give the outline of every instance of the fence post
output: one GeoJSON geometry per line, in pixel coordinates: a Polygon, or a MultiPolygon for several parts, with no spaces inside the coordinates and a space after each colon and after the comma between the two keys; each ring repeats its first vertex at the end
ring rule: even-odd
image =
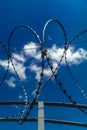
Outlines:
{"type": "Polygon", "coordinates": [[[38,104],[38,130],[44,130],[44,103],[41,101],[39,101],[38,104]]]}

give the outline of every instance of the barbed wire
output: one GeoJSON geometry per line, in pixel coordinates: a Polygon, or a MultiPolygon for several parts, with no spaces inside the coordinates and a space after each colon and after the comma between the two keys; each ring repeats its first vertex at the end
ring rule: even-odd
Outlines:
{"type": "Polygon", "coordinates": [[[1,87],[5,80],[9,69],[9,62],[10,64],[8,53],[7,49],[3,42],[0,40],[0,44],[2,47],[4,51],[4,52],[7,56],[7,66],[3,77],[0,82],[0,87],[1,87]]]}
{"type": "MultiPolygon", "coordinates": [[[[66,58],[67,51],[69,47],[70,44],[71,46],[71,42],[72,42],[81,35],[87,33],[87,30],[85,30],[83,31],[78,34],[71,40],[69,44],[66,44],[65,48],[64,49],[64,56],[63,54],[61,59],[63,59],[65,56],[65,60],[68,71],[72,78],[75,84],[79,89],[83,96],[87,99],[87,95],[81,86],[79,85],[74,76],[70,69],[69,65],[67,61],[67,56],[66,58]]],[[[52,65],[50,63],[50,59],[46,53],[46,55],[47,61],[52,73],[52,78],[54,76],[55,79],[58,85],[58,87],[59,85],[61,89],[64,94],[72,103],[76,104],[76,100],[75,102],[72,98],[72,96],[71,96],[66,92],[68,91],[64,89],[63,90],[62,83],[58,81],[57,76],[57,72],[55,75],[56,70],[58,70],[58,68],[57,66],[55,70],[54,71],[52,65]]],[[[87,114],[87,113],[84,109],[80,108],[79,107],[80,111],[81,111],[85,114],[87,114]]],[[[48,81],[52,80],[51,79],[51,77],[50,77],[48,81]]],[[[61,60],[60,60],[59,64],[63,61],[61,60]]],[[[48,83],[49,82],[45,83],[48,84],[48,83]]]]}
{"type": "MultiPolygon", "coordinates": [[[[40,48],[42,52],[42,48],[43,49],[41,44],[42,44],[40,39],[39,36],[40,35],[37,35],[36,31],[33,30],[30,26],[26,25],[19,25],[15,27],[10,34],[8,42],[8,47],[9,57],[11,61],[13,68],[20,82],[20,83],[22,83],[21,80],[21,79],[16,70],[15,66],[11,57],[10,46],[12,37],[15,31],[20,28],[24,28],[32,32],[36,38],[41,47],[40,48]]],[[[36,99],[37,95],[39,94],[39,90],[41,85],[41,82],[43,74],[43,67],[42,69],[42,73],[40,74],[42,74],[39,82],[38,83],[38,89],[37,89],[35,97],[33,99],[30,103],[29,105],[28,102],[28,96],[26,90],[22,84],[21,84],[22,89],[24,93],[25,97],[25,106],[23,110],[19,115],[20,115],[20,119],[19,121],[20,123],[24,122],[21,120],[26,113],[26,116],[25,117],[29,114],[32,108],[33,108],[33,104],[36,99]],[[28,107],[29,111],[29,112],[26,112],[28,107]]],[[[45,57],[42,57],[42,61],[43,63],[43,58],[45,57]]]]}
{"type": "MultiPolygon", "coordinates": [[[[57,77],[57,73],[55,73],[61,63],[63,58],[65,57],[65,60],[67,68],[73,80],[81,92],[85,98],[87,98],[86,95],[85,91],[84,91],[80,85],[78,83],[72,73],[68,64],[66,55],[67,53],[67,49],[68,51],[69,46],[71,43],[73,41],[81,35],[85,33],[87,33],[87,30],[85,30],[81,32],[77,35],[70,41],[69,45],[67,44],[65,44],[64,52],[60,61],[58,66],[57,66],[55,70],[53,70],[53,67],[50,63],[50,59],[46,53],[46,58],[49,66],[51,70],[52,74],[47,83],[45,84],[49,84],[48,83],[51,79],[54,75],[54,77],[58,85],[58,87],[59,85],[64,94],[72,103],[76,104],[76,103],[72,98],[72,96],[68,95],[67,90],[64,90],[62,86],[62,83],[58,81],[57,77]]],[[[81,108],[78,108],[85,114],[87,114],[87,112],[84,112],[86,111],[81,108]]],[[[64,27],[62,26],[63,32],[65,32],[64,27]]],[[[45,26],[45,29],[46,27],[50,20],[49,20],[45,26]]],[[[66,35],[67,34],[63,35],[66,36],[66,35]]],[[[59,24],[60,25],[61,27],[61,24],[59,24]]],[[[54,19],[53,21],[55,21],[54,19]]],[[[65,43],[67,43],[66,41],[65,43]]],[[[44,35],[43,36],[44,38],[44,35]]]]}
{"type": "MultiPolygon", "coordinates": [[[[15,117],[19,117],[19,121],[21,125],[27,117],[30,116],[31,111],[33,108],[38,96],[43,88],[48,85],[48,84],[51,80],[54,76],[54,78],[56,82],[58,87],[60,87],[60,88],[65,96],[69,99],[68,100],[74,104],[77,104],[77,102],[73,100],[73,97],[69,94],[68,94],[67,90],[63,88],[63,84],[58,78],[57,72],[60,66],[63,59],[65,58],[65,62],[67,67],[67,69],[75,84],[79,89],[84,97],[87,99],[87,96],[85,92],[81,86],[79,85],[72,72],[68,63],[67,58],[67,51],[69,47],[72,43],[74,41],[79,37],[84,34],[87,33],[87,30],[82,31],[73,38],[71,40],[68,44],[67,41],[67,36],[66,31],[64,27],[61,23],[61,22],[55,19],[49,19],[44,26],[42,34],[42,41],[40,40],[40,36],[39,36],[34,29],[29,26],[24,24],[16,26],[11,32],[8,41],[8,46],[7,50],[5,46],[0,40],[0,43],[2,47],[3,48],[5,53],[6,53],[8,62],[6,70],[3,78],[0,83],[0,87],[5,81],[6,77],[9,70],[9,64],[11,63],[15,73],[19,81],[20,85],[21,88],[24,95],[24,99],[25,103],[24,109],[20,112],[14,115],[7,117],[8,118],[15,117]],[[24,85],[23,86],[22,80],[19,75],[17,71],[16,67],[13,61],[12,54],[10,53],[15,52],[14,50],[10,48],[11,44],[12,37],[15,31],[20,28],[24,28],[32,32],[34,35],[38,42],[38,47],[40,48],[41,58],[41,68],[40,77],[37,84],[37,88],[33,97],[29,104],[28,103],[28,95],[24,85]],[[48,54],[48,50],[46,46],[45,36],[46,30],[49,24],[55,22],[61,29],[63,33],[64,41],[64,50],[62,55],[58,63],[56,68],[54,70],[54,68],[51,63],[51,59],[48,54]],[[46,60],[51,71],[51,74],[48,79],[45,83],[44,85],[43,82],[43,77],[45,76],[44,72],[45,66],[45,62],[46,60]]],[[[78,107],[83,113],[87,114],[87,112],[85,112],[85,110],[79,107],[78,107]]],[[[19,49],[15,51],[18,52],[21,50],[25,50],[23,49],[19,49]]],[[[36,49],[34,48],[26,48],[29,49],[36,49]]],[[[3,53],[3,52],[4,51],[0,52],[3,53]]]]}
{"type": "Polygon", "coordinates": [[[58,63],[58,64],[54,71],[52,69],[54,68],[50,65],[49,61],[50,59],[47,54],[47,49],[44,45],[45,51],[45,55],[49,66],[51,70],[52,71],[53,71],[51,75],[47,81],[43,86],[44,87],[48,84],[52,77],[55,75],[57,76],[56,73],[59,68],[64,57],[65,53],[67,50],[66,48],[67,44],[67,35],[64,27],[58,20],[54,19],[51,19],[47,21],[43,29],[43,36],[42,34],[43,38],[43,44],[45,44],[45,35],[46,29],[48,25],[49,24],[53,22],[57,23],[60,27],[63,33],[64,37],[64,50],[59,62],[58,63]]]}
{"type": "MultiPolygon", "coordinates": [[[[49,66],[52,73],[52,74],[48,80],[45,84],[44,86],[48,84],[52,77],[54,77],[57,84],[60,88],[64,94],[69,100],[70,101],[74,104],[76,104],[76,101],[73,100],[71,95],[68,94],[67,90],[64,89],[61,82],[58,80],[56,71],[58,71],[60,65],[64,57],[65,57],[65,61],[68,69],[69,71],[70,72],[69,65],[68,67],[67,62],[66,58],[67,60],[66,56],[67,50],[69,46],[67,43],[67,35],[65,29],[61,23],[57,20],[53,19],[52,19],[48,21],[47,22],[44,27],[43,32],[43,45],[45,42],[45,37],[44,39],[45,35],[45,32],[47,27],[49,23],[54,22],[55,22],[61,27],[64,34],[64,39],[65,41],[64,46],[65,44],[64,49],[63,55],[62,55],[60,60],[55,70],[53,70],[53,67],[50,63],[50,59],[47,54],[47,48],[46,50],[46,54],[45,55],[49,66]]],[[[82,33],[81,31],[78,35],[75,35],[77,36],[73,38],[70,43],[80,36],[80,35],[85,33],[86,32],[87,32],[85,29],[82,33]]],[[[85,110],[81,108],[79,108],[80,110],[81,111],[86,114],[87,114],[87,112],[85,112],[85,110]]],[[[70,73],[74,81],[76,84],[77,84],[75,79],[73,75],[70,73]]],[[[79,85],[79,89],[82,89],[81,92],[83,92],[84,95],[82,96],[86,95],[83,90],[79,85]]]]}
{"type": "MultiPolygon", "coordinates": [[[[84,89],[82,87],[78,82],[72,72],[69,65],[67,58],[67,51],[65,54],[65,58],[66,66],[70,76],[71,76],[72,79],[74,83],[82,94],[83,96],[83,98],[84,96],[87,101],[87,94],[86,94],[84,89]]],[[[74,37],[73,37],[69,43],[68,42],[68,47],[67,48],[69,48],[69,46],[73,44],[72,42],[74,42],[77,38],[86,33],[87,33],[87,30],[85,30],[79,33],[74,37]]],[[[87,112],[86,112],[82,109],[80,107],[80,109],[83,113],[87,114],[87,112]]],[[[77,43],[78,43],[78,42],[77,41],[77,43]]]]}

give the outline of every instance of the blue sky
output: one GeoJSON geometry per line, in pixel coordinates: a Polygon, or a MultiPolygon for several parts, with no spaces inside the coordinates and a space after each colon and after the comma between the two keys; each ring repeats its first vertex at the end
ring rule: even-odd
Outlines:
{"type": "MultiPolygon", "coordinates": [[[[8,46],[8,41],[11,31],[17,26],[21,24],[25,24],[33,28],[40,37],[41,41],[43,40],[42,34],[45,23],[50,19],[57,19],[63,25],[67,35],[67,43],[69,43],[73,37],[83,30],[87,29],[87,15],[86,17],[87,9],[87,1],[85,0],[27,0],[0,0],[0,17],[1,15],[0,24],[0,40],[3,42],[0,46],[0,82],[2,84],[0,87],[0,101],[31,101],[33,98],[37,89],[37,84],[40,79],[41,67],[41,54],[40,45],[37,39],[34,34],[30,31],[24,28],[17,29],[12,36],[10,43],[12,62],[14,65],[14,69],[10,61],[9,66],[9,70],[7,74],[6,78],[3,83],[2,82],[8,65],[8,59],[7,54],[5,50],[8,46]],[[17,75],[21,78],[22,83],[19,82],[17,75]],[[3,49],[3,43],[5,46],[3,49]]],[[[68,95],[72,97],[73,101],[80,104],[87,104],[87,91],[86,86],[87,82],[86,77],[87,67],[86,69],[87,63],[87,44],[86,46],[87,38],[87,33],[84,33],[77,38],[71,42],[71,44],[67,50],[66,55],[69,69],[67,68],[64,58],[63,59],[60,66],[57,71],[58,79],[62,84],[63,90],[66,90],[68,95]],[[71,76],[68,69],[70,70],[73,76],[71,76]],[[75,79],[74,81],[72,77],[75,79]]],[[[50,65],[53,66],[54,71],[59,62],[64,51],[64,36],[63,31],[59,25],[58,26],[55,22],[48,24],[45,33],[45,46],[47,49],[47,55],[50,59],[50,65]]],[[[72,108],[52,107],[45,107],[45,116],[46,118],[62,120],[66,120],[86,123],[87,119],[86,114],[82,113],[80,110],[72,108]]],[[[45,87],[42,87],[40,94],[37,99],[38,101],[61,102],[66,102],[70,103],[70,102],[61,90],[53,77],[47,86],[46,84],[45,87]]],[[[0,129],[3,130],[25,130],[23,129],[37,130],[37,123],[25,122],[21,125],[17,122],[0,122],[0,129]]],[[[0,117],[5,117],[14,116],[21,112],[19,111],[25,110],[23,106],[11,105],[7,106],[0,106],[0,117]]],[[[74,129],[85,130],[86,128],[81,127],[69,126],[57,124],[45,124],[45,130],[49,129],[54,130],[60,129],[61,130],[68,129],[72,130],[74,129]]],[[[45,65],[44,66],[44,76],[42,81],[42,85],[46,83],[52,73],[47,62],[45,57],[44,61],[45,65]]],[[[37,106],[35,106],[31,112],[30,117],[37,117],[37,106]]]]}

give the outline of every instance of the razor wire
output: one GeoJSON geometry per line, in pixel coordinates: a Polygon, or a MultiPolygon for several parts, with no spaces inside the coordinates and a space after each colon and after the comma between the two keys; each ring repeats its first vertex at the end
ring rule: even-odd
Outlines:
{"type": "MultiPolygon", "coordinates": [[[[74,77],[70,69],[69,65],[67,61],[67,50],[70,44],[77,38],[81,35],[87,32],[87,30],[84,31],[75,36],[69,43],[68,45],[67,42],[67,35],[64,27],[58,20],[54,19],[51,19],[47,21],[43,29],[43,33],[42,35],[43,39],[41,42],[40,37],[30,26],[26,25],[19,25],[17,26],[11,31],[8,42],[8,48],[7,50],[5,46],[1,41],[0,43],[4,49],[4,50],[6,53],[8,58],[8,62],[7,69],[5,75],[1,81],[0,86],[2,85],[6,78],[9,68],[9,63],[11,62],[12,65],[15,73],[20,83],[20,85],[24,94],[25,98],[25,106],[23,110],[19,113],[16,113],[18,114],[10,117],[15,117],[19,116],[19,122],[22,123],[24,122],[24,118],[25,119],[30,115],[31,111],[33,108],[35,101],[36,103],[37,98],[40,93],[40,92],[44,86],[45,87],[49,82],[53,76],[57,84],[60,88],[64,94],[69,100],[71,102],[74,104],[76,104],[76,102],[71,98],[73,97],[69,95],[66,89],[63,88],[62,84],[58,79],[57,72],[60,66],[63,59],[64,57],[65,59],[66,65],[69,73],[71,76],[73,80],[77,86],[81,91],[83,90],[77,83],[77,82],[74,77]],[[11,48],[10,50],[11,40],[13,35],[16,30],[20,28],[24,28],[32,32],[35,36],[38,41],[40,47],[41,55],[41,67],[40,80],[39,80],[37,85],[38,85],[37,89],[33,98],[30,102],[28,105],[28,97],[27,92],[25,88],[25,86],[23,86],[21,79],[19,75],[13,62],[13,60],[11,54],[11,48]],[[45,40],[45,35],[46,29],[49,23],[51,23],[54,22],[58,24],[62,30],[64,37],[64,50],[60,60],[55,70],[54,69],[52,65],[50,64],[50,60],[51,60],[47,53],[48,53],[47,51],[45,40]],[[47,61],[47,62],[52,74],[51,75],[48,80],[47,80],[45,84],[42,83],[42,82],[44,75],[44,71],[45,57],[47,61]]],[[[79,108],[83,113],[87,114],[83,109],[79,108]]]]}
{"type": "Polygon", "coordinates": [[[6,70],[3,77],[0,82],[0,87],[1,87],[5,80],[9,69],[9,62],[10,64],[8,53],[7,49],[3,42],[0,40],[0,44],[2,47],[4,51],[4,54],[7,55],[7,63],[6,70]]]}
{"type": "MultiPolygon", "coordinates": [[[[66,66],[70,76],[71,76],[72,79],[74,83],[79,90],[83,96],[83,98],[84,96],[87,101],[87,95],[85,91],[82,87],[78,82],[73,74],[73,73],[70,68],[67,58],[67,51],[65,54],[65,58],[66,66]]],[[[70,45],[75,44],[71,42],[73,42],[82,35],[85,35],[83,34],[87,33],[87,30],[85,30],[79,33],[74,37],[73,37],[69,43],[68,44],[68,49],[70,45]]],[[[87,113],[87,112],[85,112],[82,108],[81,111],[85,113],[86,115],[87,113]]]]}
{"type": "MultiPolygon", "coordinates": [[[[43,35],[42,33],[43,42],[42,40],[43,45],[42,43],[43,47],[43,50],[41,56],[42,54],[42,59],[44,60],[45,55],[47,59],[47,51],[47,50],[45,46],[44,47],[45,41],[45,32],[48,25],[50,23],[54,22],[58,24],[62,30],[64,35],[65,45],[65,49],[66,47],[67,41],[66,32],[63,26],[58,20],[54,19],[51,19],[47,21],[43,29],[43,35]]],[[[26,119],[30,114],[30,112],[33,107],[33,105],[31,105],[30,109],[29,109],[24,118],[26,119]]],[[[52,74],[48,80],[45,84],[46,86],[48,83],[54,75],[55,72],[53,72],[50,66],[49,66],[52,72],[52,74]]],[[[65,50],[64,50],[63,54],[57,67],[55,71],[57,70],[57,69],[60,65],[64,56],[65,50]]],[[[35,100],[37,97],[38,94],[37,91],[33,100],[35,100]]],[[[41,88],[42,84],[40,82],[40,87],[39,85],[38,90],[40,90],[40,88],[43,89],[41,88]]],[[[43,73],[42,71],[41,78],[42,80],[43,73]]],[[[60,83],[57,84],[60,85],[60,83]]],[[[48,61],[49,60],[47,60],[47,61],[48,61]]],[[[49,63],[48,62],[48,64],[49,64],[49,63]]],[[[43,66],[42,67],[43,69],[43,66]]],[[[44,72],[44,69],[43,70],[44,72]]]]}
{"type": "MultiPolygon", "coordinates": [[[[24,28],[32,32],[38,41],[38,42],[40,45],[40,50],[43,51],[42,45],[40,44],[42,44],[40,39],[39,36],[40,35],[37,35],[36,31],[33,30],[30,26],[26,25],[19,25],[15,27],[10,34],[8,42],[8,50],[11,62],[14,70],[17,76],[21,83],[21,81],[20,76],[18,74],[16,70],[15,66],[11,57],[10,48],[11,41],[13,33],[18,29],[20,28],[24,28]]],[[[38,88],[36,92],[36,94],[33,100],[28,104],[27,101],[28,103],[28,98],[26,98],[25,107],[21,113],[20,114],[20,123],[21,121],[21,120],[26,112],[28,108],[28,107],[32,109],[33,105],[33,102],[35,102],[36,98],[39,93],[40,88],[43,75],[44,59],[43,61],[43,57],[44,58],[42,55],[42,62],[43,66],[42,64],[42,69],[40,81],[38,81],[38,88]]],[[[25,86],[21,86],[23,91],[24,91],[24,92],[25,98],[27,93],[26,91],[24,87],[25,86]]]]}
{"type": "MultiPolygon", "coordinates": [[[[73,75],[70,70],[70,68],[68,64],[66,54],[67,54],[67,50],[69,47],[70,43],[80,36],[81,35],[87,32],[87,30],[85,30],[81,32],[73,38],[69,44],[68,46],[67,39],[67,35],[64,27],[58,20],[52,19],[48,21],[47,22],[44,27],[43,32],[43,44],[45,44],[45,32],[47,27],[49,23],[54,22],[56,23],[61,27],[64,34],[64,38],[65,42],[64,47],[64,51],[62,56],[55,70],[53,70],[53,67],[50,63],[50,59],[47,54],[47,47],[46,49],[45,53],[46,51],[45,55],[50,69],[52,73],[52,74],[48,80],[45,84],[44,86],[48,84],[52,77],[54,77],[55,80],[57,84],[60,88],[64,94],[69,100],[71,102],[74,104],[76,104],[76,101],[73,100],[72,96],[68,94],[67,90],[64,89],[61,82],[58,80],[56,71],[58,71],[58,67],[59,68],[61,63],[64,57],[65,59],[66,65],[70,74],[71,75],[73,80],[74,80],[75,84],[79,86],[78,87],[79,87],[79,88],[81,91],[82,94],[83,92],[83,96],[86,95],[85,92],[80,86],[81,85],[78,85],[75,79],[73,75]]],[[[87,114],[87,111],[86,113],[83,109],[79,108],[80,110],[81,111],[85,114],[87,114]]]]}

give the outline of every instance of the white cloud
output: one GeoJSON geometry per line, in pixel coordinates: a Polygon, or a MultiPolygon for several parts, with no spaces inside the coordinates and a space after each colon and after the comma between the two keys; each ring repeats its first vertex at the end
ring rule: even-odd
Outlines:
{"type": "Polygon", "coordinates": [[[34,64],[31,64],[29,67],[30,70],[36,73],[36,79],[39,80],[40,79],[41,67],[38,66],[34,64]]]}
{"type": "Polygon", "coordinates": [[[0,66],[4,67],[5,71],[6,69],[8,64],[8,60],[0,60],[0,66]]]}
{"type": "Polygon", "coordinates": [[[26,59],[24,58],[23,54],[19,54],[13,53],[12,55],[13,59],[14,59],[20,62],[25,62],[26,59]]]}
{"type": "Polygon", "coordinates": [[[87,51],[82,48],[80,48],[77,50],[74,49],[74,47],[69,47],[69,50],[68,48],[66,55],[67,53],[66,57],[67,55],[67,61],[71,64],[79,64],[85,60],[87,60],[87,51]]]}
{"type": "MultiPolygon", "coordinates": [[[[34,72],[36,73],[36,79],[39,80],[40,79],[41,67],[38,66],[34,64],[33,64],[31,65],[30,65],[29,69],[34,72]]],[[[44,69],[44,74],[47,78],[48,77],[51,75],[51,71],[49,67],[48,67],[44,69]]]]}
{"type": "MultiPolygon", "coordinates": [[[[25,68],[24,64],[19,62],[14,59],[12,59],[13,63],[18,74],[21,80],[25,80],[27,78],[26,75],[25,70],[26,72],[26,66],[25,68]]],[[[9,61],[5,60],[6,61],[0,60],[0,64],[3,68],[4,66],[5,71],[6,70],[8,63],[8,62],[9,61]]],[[[11,63],[10,61],[9,65],[9,69],[10,73],[16,74],[15,73],[15,72],[11,63]]]]}
{"type": "Polygon", "coordinates": [[[58,61],[56,62],[60,61],[62,54],[63,56],[64,49],[63,48],[59,48],[54,44],[51,49],[50,47],[47,51],[50,58],[51,59],[54,61],[58,61]]]}
{"type": "Polygon", "coordinates": [[[9,86],[13,88],[15,87],[15,81],[16,81],[14,77],[9,78],[11,79],[5,81],[8,85],[9,86]]]}
{"type": "MultiPolygon", "coordinates": [[[[75,49],[74,47],[70,46],[68,49],[66,54],[67,60],[70,65],[75,65],[79,64],[85,60],[87,60],[87,51],[82,48],[80,48],[76,50],[75,49]]],[[[57,68],[58,63],[60,60],[63,54],[64,50],[64,48],[59,48],[54,44],[51,49],[50,47],[47,51],[47,53],[51,61],[52,67],[53,65],[53,70],[55,70],[56,66],[57,68]]],[[[36,73],[36,79],[39,80],[40,78],[41,67],[38,66],[34,64],[30,66],[30,69],[34,72],[36,73]]],[[[45,67],[44,71],[44,75],[47,77],[49,77],[51,75],[51,71],[49,67],[45,67]]],[[[62,66],[62,64],[65,65],[66,64],[65,61],[64,57],[61,63],[62,66]]],[[[34,54],[33,58],[35,56],[34,54]]]]}
{"type": "MultiPolygon", "coordinates": [[[[67,61],[71,64],[79,64],[85,60],[87,60],[87,51],[81,48],[80,48],[76,50],[75,49],[74,47],[70,46],[67,51],[66,53],[67,61]]],[[[53,45],[53,47],[49,49],[48,50],[48,54],[51,60],[51,63],[53,60],[53,64],[55,64],[59,62],[61,58],[62,54],[63,56],[64,48],[59,48],[55,45],[53,45]]],[[[63,57],[63,60],[61,64],[65,64],[65,61],[63,57]]]]}
{"type": "MultiPolygon", "coordinates": [[[[26,75],[25,70],[26,72],[26,68],[23,63],[18,62],[15,60],[13,60],[14,65],[19,76],[21,80],[25,80],[27,78],[26,75]]],[[[10,71],[13,73],[15,73],[13,69],[12,64],[10,67],[10,71]]]]}
{"type": "Polygon", "coordinates": [[[40,50],[38,50],[39,47],[35,44],[37,43],[31,42],[27,43],[29,44],[24,45],[24,49],[23,47],[24,52],[26,55],[34,58],[38,60],[40,60],[41,57],[40,50]]]}
{"type": "MultiPolygon", "coordinates": [[[[27,57],[25,59],[25,55],[32,58],[33,58],[37,61],[40,61],[41,59],[41,55],[40,50],[38,44],[34,43],[35,42],[31,42],[29,43],[25,44],[23,48],[24,52],[20,54],[14,53],[12,55],[12,60],[13,62],[17,72],[19,76],[22,80],[25,80],[27,77],[26,72],[26,68],[28,72],[28,69],[35,73],[36,75],[36,79],[38,80],[40,79],[41,67],[37,64],[33,62],[33,63],[29,65],[31,66],[26,65],[25,67],[25,63],[27,62],[27,57]]],[[[77,65],[84,61],[85,60],[87,60],[87,51],[82,48],[80,48],[76,50],[74,47],[70,46],[68,49],[66,54],[68,63],[70,63],[70,65],[77,65]]],[[[51,63],[53,67],[54,70],[57,66],[59,61],[60,61],[62,54],[63,56],[64,48],[59,48],[55,45],[57,44],[53,44],[53,46],[52,47],[47,49],[47,53],[51,61],[51,63]]],[[[51,71],[49,67],[49,66],[46,65],[44,70],[44,74],[47,78],[48,77],[51,75],[51,71]]],[[[6,69],[8,62],[7,60],[0,60],[0,65],[6,69]]],[[[10,61],[9,67],[9,71],[14,74],[15,74],[13,67],[10,61]]],[[[65,65],[65,60],[64,57],[61,63],[61,64],[65,65]]],[[[47,64],[46,61],[45,63],[47,64]]]]}

